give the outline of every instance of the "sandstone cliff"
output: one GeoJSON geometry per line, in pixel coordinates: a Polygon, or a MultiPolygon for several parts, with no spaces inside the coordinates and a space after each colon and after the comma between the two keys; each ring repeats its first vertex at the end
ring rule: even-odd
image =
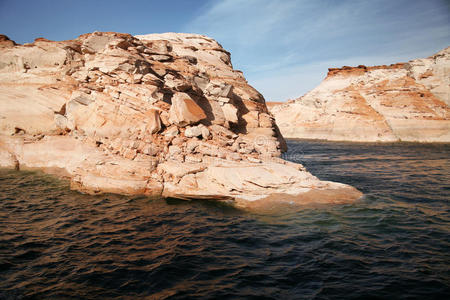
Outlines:
{"type": "Polygon", "coordinates": [[[134,37],[128,34],[93,32],[68,41],[55,42],[40,38],[30,44],[18,45],[3,35],[0,39],[0,166],[21,168],[35,168],[62,173],[70,179],[72,188],[89,193],[110,192],[126,194],[142,194],[183,198],[230,199],[244,206],[250,200],[272,199],[293,201],[336,202],[353,200],[361,195],[358,191],[346,185],[318,180],[300,165],[289,163],[279,158],[286,145],[261,95],[247,83],[241,72],[232,68],[230,54],[215,41],[207,37],[193,34],[153,34],[134,37]]]}
{"type": "Polygon", "coordinates": [[[321,84],[303,96],[288,103],[269,107],[275,117],[282,134],[287,138],[296,138],[374,142],[379,141],[450,142],[450,47],[426,59],[419,59],[408,62],[385,66],[366,67],[366,66],[335,68],[329,70],[327,77],[321,84]]]}

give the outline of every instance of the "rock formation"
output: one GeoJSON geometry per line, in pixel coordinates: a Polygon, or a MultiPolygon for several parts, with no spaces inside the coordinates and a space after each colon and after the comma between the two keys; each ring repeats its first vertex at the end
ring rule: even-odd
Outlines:
{"type": "Polygon", "coordinates": [[[300,98],[281,105],[268,106],[273,114],[284,137],[291,138],[317,139],[374,142],[379,141],[450,142],[450,47],[426,59],[419,59],[408,62],[385,66],[366,67],[366,66],[335,68],[330,69],[326,78],[321,84],[300,98]]]}
{"type": "Polygon", "coordinates": [[[354,200],[362,194],[355,189],[343,184],[321,181],[309,173],[300,165],[287,162],[279,158],[286,145],[261,95],[247,83],[241,72],[232,68],[230,54],[215,41],[202,35],[166,33],[137,36],[107,32],[93,32],[72,40],[57,42],[39,38],[30,44],[18,45],[4,36],[0,36],[0,165],[5,167],[42,169],[49,172],[56,172],[71,179],[71,187],[82,192],[95,193],[106,192],[174,197],[185,199],[228,199],[245,206],[248,200],[283,199],[291,201],[338,202],[354,200]]]}

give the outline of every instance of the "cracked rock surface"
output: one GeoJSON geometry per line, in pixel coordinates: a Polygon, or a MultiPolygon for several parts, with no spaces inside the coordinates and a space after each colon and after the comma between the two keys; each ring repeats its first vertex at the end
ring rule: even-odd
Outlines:
{"type": "Polygon", "coordinates": [[[269,199],[283,201],[306,202],[346,202],[358,199],[362,193],[351,187],[343,184],[321,181],[309,173],[300,165],[284,161],[278,157],[287,147],[261,94],[249,85],[241,72],[233,69],[229,53],[214,40],[202,35],[172,33],[135,36],[111,32],[93,32],[72,40],[55,42],[40,38],[30,44],[18,45],[4,36],[0,36],[0,166],[20,169],[35,168],[70,178],[72,188],[86,193],[100,193],[141,194],[189,199],[213,199],[234,201],[241,206],[269,199]]]}

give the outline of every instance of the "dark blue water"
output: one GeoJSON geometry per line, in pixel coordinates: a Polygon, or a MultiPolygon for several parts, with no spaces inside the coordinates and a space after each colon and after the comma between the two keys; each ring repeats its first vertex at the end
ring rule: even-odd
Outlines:
{"type": "Polygon", "coordinates": [[[292,207],[292,210],[267,213],[245,212],[213,201],[191,201],[110,195],[90,196],[69,191],[66,183],[40,173],[0,170],[0,299],[197,299],[450,299],[450,145],[390,144],[365,144],[302,142],[291,141],[287,158],[304,164],[313,173],[322,179],[344,182],[355,186],[366,194],[355,204],[317,207],[292,207]]]}

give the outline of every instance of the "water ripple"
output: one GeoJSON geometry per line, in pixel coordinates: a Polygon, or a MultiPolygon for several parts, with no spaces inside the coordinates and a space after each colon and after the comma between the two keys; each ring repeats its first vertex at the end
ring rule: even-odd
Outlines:
{"type": "Polygon", "coordinates": [[[185,201],[174,199],[154,199],[113,195],[89,196],[69,191],[67,182],[57,180],[43,173],[0,170],[0,299],[99,299],[190,299],[194,298],[217,299],[366,299],[445,299],[450,293],[450,210],[448,193],[450,189],[450,145],[393,144],[389,145],[308,142],[290,141],[289,145],[292,156],[320,178],[353,184],[366,194],[354,204],[322,207],[307,207],[267,214],[245,212],[214,201],[185,201]]]}

